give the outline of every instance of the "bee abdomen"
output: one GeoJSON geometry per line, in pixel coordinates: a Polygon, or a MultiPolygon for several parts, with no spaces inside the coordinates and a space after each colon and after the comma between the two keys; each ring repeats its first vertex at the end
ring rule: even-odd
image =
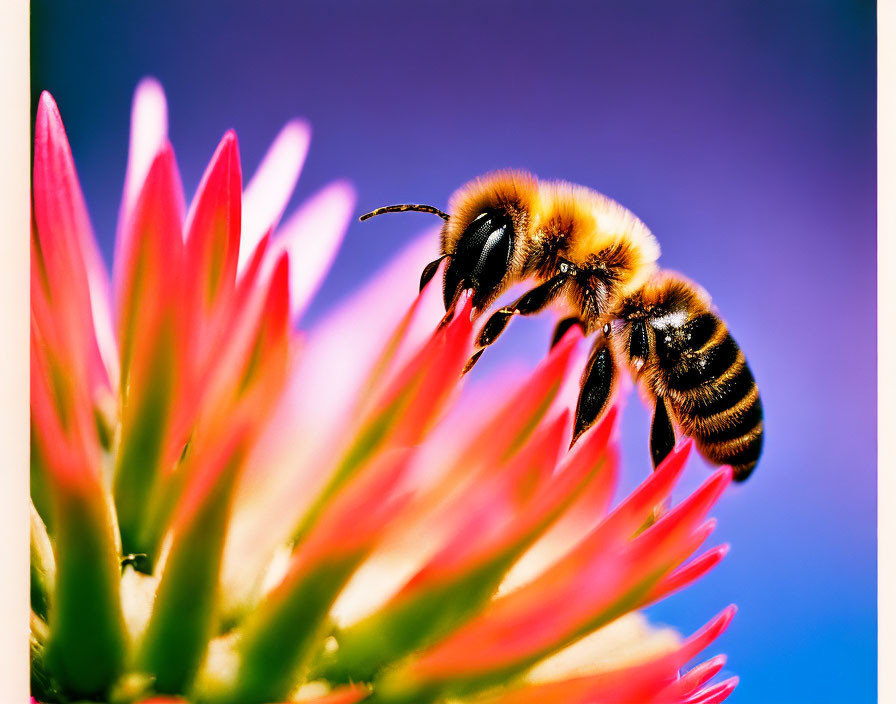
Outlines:
{"type": "MultiPolygon", "coordinates": [[[[690,389],[676,405],[675,411],[682,429],[697,441],[698,448],[705,457],[714,463],[731,465],[736,479],[744,480],[755,467],[761,453],[763,436],[763,415],[761,401],[753,375],[738,350],[733,363],[715,375],[704,378],[703,383],[690,389]]],[[[733,342],[729,334],[722,343],[733,342]]]]}
{"type": "Polygon", "coordinates": [[[681,361],[672,365],[667,371],[667,383],[671,390],[685,394],[695,388],[723,377],[742,359],[742,353],[730,334],[726,333],[716,342],[711,342],[703,346],[699,351],[691,348],[689,355],[685,355],[681,361]]]}

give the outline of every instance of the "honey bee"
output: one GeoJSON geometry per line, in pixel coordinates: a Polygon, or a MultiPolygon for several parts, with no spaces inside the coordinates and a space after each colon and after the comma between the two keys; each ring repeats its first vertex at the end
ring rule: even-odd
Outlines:
{"type": "Polygon", "coordinates": [[[675,443],[675,428],[694,439],[699,452],[713,464],[731,464],[736,480],[747,479],[759,460],[763,438],[762,409],[755,380],[738,345],[713,310],[707,292],[681,275],[658,269],[659,245],[650,230],[631,212],[611,199],[586,187],[559,181],[541,181],[526,172],[500,171],[472,180],[451,195],[447,213],[428,205],[408,204],[382,207],[360,217],[362,221],[384,213],[417,211],[435,214],[442,218],[440,256],[423,269],[420,289],[432,279],[443,259],[447,261],[442,285],[445,308],[450,311],[463,290],[471,291],[473,308],[481,314],[511,285],[532,279],[536,285],[512,304],[496,309],[481,328],[477,341],[479,349],[467,364],[467,371],[516,315],[533,315],[553,304],[569,314],[556,327],[552,345],[574,324],[595,338],[582,378],[575,418],[573,441],[600,419],[609,406],[622,366],[627,368],[654,408],[650,437],[651,456],[655,467],[671,452],[675,443]]]}

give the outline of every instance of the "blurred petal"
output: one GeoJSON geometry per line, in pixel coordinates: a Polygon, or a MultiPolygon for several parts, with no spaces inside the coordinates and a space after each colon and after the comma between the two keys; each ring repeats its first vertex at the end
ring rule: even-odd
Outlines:
{"type": "MultiPolygon", "coordinates": [[[[721,470],[694,494],[629,544],[630,533],[614,517],[624,514],[617,510],[594,532],[600,539],[589,539],[537,579],[516,591],[494,601],[488,610],[440,643],[386,674],[381,685],[389,690],[412,693],[444,690],[448,693],[475,691],[499,679],[504,679],[630,610],[663,574],[677,565],[705,539],[705,531],[696,525],[730,480],[730,470],[721,470]]],[[[662,466],[641,486],[659,483],[671,490],[671,483],[656,480],[657,475],[677,474],[662,466]]],[[[666,467],[675,464],[667,460],[666,467]]]]}
{"type": "Polygon", "coordinates": [[[176,693],[188,690],[198,668],[212,630],[216,606],[220,563],[229,515],[232,492],[237,472],[245,455],[248,427],[242,424],[231,429],[219,445],[192,455],[200,465],[193,481],[179,505],[172,529],[172,541],[162,569],[162,574],[150,621],[142,641],[137,659],[139,670],[153,675],[155,690],[165,693],[176,693]]]}
{"type": "MultiPolygon", "coordinates": [[[[34,221],[37,235],[31,255],[37,266],[59,335],[56,353],[63,359],[69,373],[77,376],[91,398],[110,387],[107,372],[97,341],[94,320],[95,310],[102,323],[107,322],[103,312],[106,305],[107,287],[75,170],[71,152],[56,104],[48,93],[43,92],[39,101],[35,130],[34,169],[33,177],[34,221]]],[[[42,315],[37,324],[45,327],[51,323],[42,315]]]]}
{"type": "Polygon", "coordinates": [[[590,704],[594,702],[684,702],[682,698],[663,698],[666,688],[677,680],[677,672],[684,664],[709,645],[727,626],[734,614],[734,607],[730,607],[675,649],[668,653],[643,664],[630,666],[596,674],[526,686],[487,699],[488,704],[525,704],[548,701],[569,704],[590,704]]]}
{"type": "Polygon", "coordinates": [[[733,677],[724,681],[706,688],[685,700],[685,704],[718,704],[727,699],[736,687],[739,681],[738,677],[733,677]]]}
{"type": "Polygon", "coordinates": [[[369,688],[362,685],[349,686],[339,687],[328,694],[312,698],[301,698],[295,700],[297,704],[354,704],[366,698],[370,692],[369,688]]]}
{"type": "Polygon", "coordinates": [[[32,503],[30,514],[30,601],[32,610],[40,617],[46,621],[51,595],[55,586],[55,559],[45,525],[32,503]]]}
{"type": "Polygon", "coordinates": [[[695,666],[668,686],[663,692],[663,697],[673,701],[684,698],[696,692],[704,684],[721,671],[726,662],[726,658],[723,654],[695,666]]]}
{"type": "Polygon", "coordinates": [[[229,303],[235,288],[238,253],[240,244],[241,192],[241,170],[236,135],[230,130],[222,139],[203,176],[187,217],[185,228],[186,252],[185,288],[193,317],[189,324],[194,327],[202,343],[203,325],[217,304],[229,303]]]}
{"type": "Polygon", "coordinates": [[[37,438],[42,463],[48,477],[49,512],[52,516],[56,574],[54,591],[51,596],[50,635],[46,658],[48,672],[67,690],[85,698],[103,692],[117,676],[123,664],[125,637],[118,586],[119,580],[118,546],[114,532],[114,521],[100,478],[98,457],[95,444],[85,441],[92,426],[83,409],[71,404],[60,410],[66,424],[61,425],[52,404],[43,347],[32,340],[31,400],[34,423],[44,430],[37,438]]]}
{"type": "Polygon", "coordinates": [[[167,142],[168,132],[167,104],[162,87],[155,78],[144,78],[137,86],[132,103],[130,140],[124,190],[119,218],[119,238],[116,244],[115,259],[119,259],[122,251],[128,249],[123,228],[129,219],[152,163],[167,142]]]}
{"type": "Polygon", "coordinates": [[[185,356],[190,350],[183,345],[183,245],[181,233],[180,183],[171,149],[168,145],[155,159],[126,229],[131,248],[123,254],[119,300],[119,335],[121,348],[123,401],[121,439],[114,484],[115,499],[125,552],[151,553],[154,546],[147,543],[144,534],[147,497],[160,473],[171,470],[187,438],[173,435],[173,411],[178,392],[190,396],[190,390],[180,387],[187,382],[185,356]]]}
{"type": "Polygon", "coordinates": [[[405,501],[399,488],[407,465],[407,452],[389,453],[354,479],[329,507],[295,551],[286,576],[245,622],[240,643],[241,661],[238,676],[228,697],[228,701],[251,702],[273,701],[283,697],[294,687],[313,646],[322,638],[321,627],[332,603],[347,580],[375,544],[388,521],[405,501]]]}
{"type": "MultiPolygon", "coordinates": [[[[337,456],[350,438],[350,429],[332,419],[330,428],[323,421],[332,405],[330,396],[315,398],[312,393],[318,387],[326,394],[326,381],[336,390],[345,375],[354,373],[369,357],[359,357],[357,363],[340,370],[335,359],[329,368],[303,364],[308,355],[307,344],[299,357],[298,371],[293,373],[276,411],[253,453],[240,489],[240,510],[236,515],[225,562],[225,578],[229,612],[242,610],[259,584],[256,576],[278,546],[286,540],[317,495],[322,491],[337,456]],[[314,370],[323,376],[315,379],[314,370]]],[[[383,346],[378,356],[381,363],[374,363],[352,399],[356,410],[365,407],[372,393],[380,390],[384,378],[394,377],[398,368],[409,359],[409,354],[398,351],[411,338],[420,336],[413,329],[422,315],[428,316],[429,324],[424,324],[428,335],[439,316],[426,309],[437,296],[441,308],[441,294],[426,292],[417,298],[383,346]]],[[[242,290],[260,257],[258,250],[239,283],[242,290]]],[[[345,411],[341,417],[351,414],[357,423],[361,410],[345,411]]]]}
{"type": "Polygon", "coordinates": [[[180,304],[183,288],[182,276],[183,258],[182,230],[183,212],[180,179],[170,145],[166,144],[153,161],[130,217],[124,227],[126,245],[116,263],[120,265],[117,298],[118,330],[123,379],[127,379],[131,360],[135,348],[152,347],[151,341],[140,340],[146,344],[137,345],[136,337],[141,329],[157,325],[161,317],[180,304]]]}
{"type": "Polygon", "coordinates": [[[507,593],[532,580],[549,566],[572,545],[577,544],[598,525],[605,516],[618,480],[618,452],[614,442],[610,443],[606,438],[618,432],[618,409],[615,405],[598,423],[583,434],[577,442],[572,455],[579,462],[602,462],[602,467],[596,481],[590,482],[576,498],[573,504],[512,568],[501,585],[499,593],[507,593]],[[604,445],[600,457],[593,459],[588,456],[601,450],[604,445]]]}
{"type": "MultiPolygon", "coordinates": [[[[408,310],[409,293],[417,290],[417,278],[433,247],[432,237],[422,237],[405,249],[393,262],[347,301],[338,307],[312,330],[294,376],[277,427],[303,432],[305,442],[328,445],[334,429],[340,431],[338,420],[350,412],[375,361],[375,355],[357,355],[356,350],[380,350],[408,310]]],[[[418,330],[416,342],[423,342],[444,312],[429,307],[425,330],[418,330]]],[[[441,307],[437,297],[431,295],[427,300],[441,307]]],[[[282,430],[276,436],[283,437],[282,430]]]]}
{"type": "Polygon", "coordinates": [[[408,362],[383,389],[359,422],[335,465],[327,484],[302,519],[294,534],[296,541],[313,525],[320,513],[344,483],[362,466],[378,453],[390,448],[403,448],[419,443],[431,424],[438,418],[457,382],[464,364],[470,353],[472,341],[471,298],[462,296],[452,321],[437,330],[417,356],[408,362]]]}
{"type": "Polygon", "coordinates": [[[642,613],[633,612],[623,616],[536,665],[526,676],[526,681],[533,684],[593,675],[603,672],[622,669],[645,663],[678,649],[682,641],[681,637],[674,629],[653,627],[642,613]]]}
{"type": "Polygon", "coordinates": [[[264,234],[275,228],[293,192],[306,157],[310,141],[311,128],[305,121],[293,120],[287,123],[275,139],[246,188],[243,197],[242,226],[238,269],[242,272],[264,234]]]}
{"type": "Polygon", "coordinates": [[[329,185],[317,193],[281,226],[271,246],[267,261],[273,261],[284,252],[289,253],[291,265],[290,290],[290,302],[291,318],[295,324],[304,311],[330,267],[348,226],[356,199],[354,188],[346,182],[341,181],[329,185]]]}
{"type": "Polygon", "coordinates": [[[701,577],[714,567],[727,555],[729,548],[727,543],[707,551],[666,576],[644,599],[643,606],[661,600],[670,594],[683,588],[701,577]]]}
{"type": "MultiPolygon", "coordinates": [[[[600,453],[580,452],[577,459],[552,477],[558,450],[568,444],[569,418],[567,413],[545,426],[507,466],[456,502],[454,509],[466,515],[453,536],[383,609],[338,635],[339,648],[321,666],[320,673],[336,681],[369,680],[377,669],[453,628],[481,609],[492,595],[509,567],[564,509],[600,465],[600,453]]],[[[597,441],[603,446],[606,441],[606,434],[597,441]]]]}

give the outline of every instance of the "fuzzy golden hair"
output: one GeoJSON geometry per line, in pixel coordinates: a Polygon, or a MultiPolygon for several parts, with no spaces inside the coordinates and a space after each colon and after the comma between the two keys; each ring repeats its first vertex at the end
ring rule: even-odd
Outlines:
{"type": "Polygon", "coordinates": [[[555,242],[559,245],[562,256],[584,270],[597,266],[612,273],[615,279],[617,295],[624,296],[636,290],[654,271],[660,250],[658,242],[645,224],[630,211],[615,201],[589,188],[563,181],[549,181],[540,183],[540,211],[534,216],[531,228],[535,238],[543,238],[546,243],[555,242]]]}
{"type": "MultiPolygon", "coordinates": [[[[588,188],[563,181],[540,181],[525,171],[505,170],[490,173],[472,180],[456,191],[449,200],[449,218],[441,233],[441,252],[449,255],[454,252],[458,241],[473,220],[486,210],[500,210],[510,215],[516,235],[506,283],[530,276],[547,279],[556,274],[560,256],[583,269],[606,275],[612,286],[612,300],[636,290],[654,272],[660,246],[650,231],[635,215],[615,201],[588,188]]],[[[582,307],[581,291],[569,284],[565,297],[575,311],[582,307]]]]}
{"type": "Polygon", "coordinates": [[[616,312],[621,317],[643,317],[649,311],[656,307],[661,306],[667,310],[682,309],[693,313],[710,312],[711,306],[711,298],[705,289],[677,272],[663,270],[653,273],[640,288],[622,299],[616,312]]]}

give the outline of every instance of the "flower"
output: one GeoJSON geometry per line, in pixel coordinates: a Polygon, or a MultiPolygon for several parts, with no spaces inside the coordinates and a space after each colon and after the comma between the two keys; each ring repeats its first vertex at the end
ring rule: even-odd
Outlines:
{"type": "Polygon", "coordinates": [[[573,327],[533,372],[492,379],[460,389],[476,323],[466,296],[440,321],[438,292],[428,285],[413,302],[406,294],[436,232],[427,235],[307,335],[293,332],[341,240],[354,204],[353,191],[341,181],[328,186],[278,227],[308,147],[308,126],[296,121],[285,127],[244,192],[236,136],[224,135],[187,210],[167,129],[166,104],[159,84],[147,79],[137,89],[113,274],[108,276],[95,243],[59,113],[49,94],[41,96],[35,131],[31,287],[32,685],[39,701],[266,702],[558,702],[717,702],[728,696],[736,680],[707,684],[725,664],[719,657],[680,673],[729,624],[731,606],[690,638],[650,626],[637,610],[695,581],[725,555],[724,545],[691,558],[715,527],[706,516],[732,477],[727,467],[715,472],[697,491],[654,521],[654,508],[666,501],[684,467],[689,445],[683,444],[630,495],[610,509],[617,474],[616,407],[568,452],[581,333],[573,327]]]}

